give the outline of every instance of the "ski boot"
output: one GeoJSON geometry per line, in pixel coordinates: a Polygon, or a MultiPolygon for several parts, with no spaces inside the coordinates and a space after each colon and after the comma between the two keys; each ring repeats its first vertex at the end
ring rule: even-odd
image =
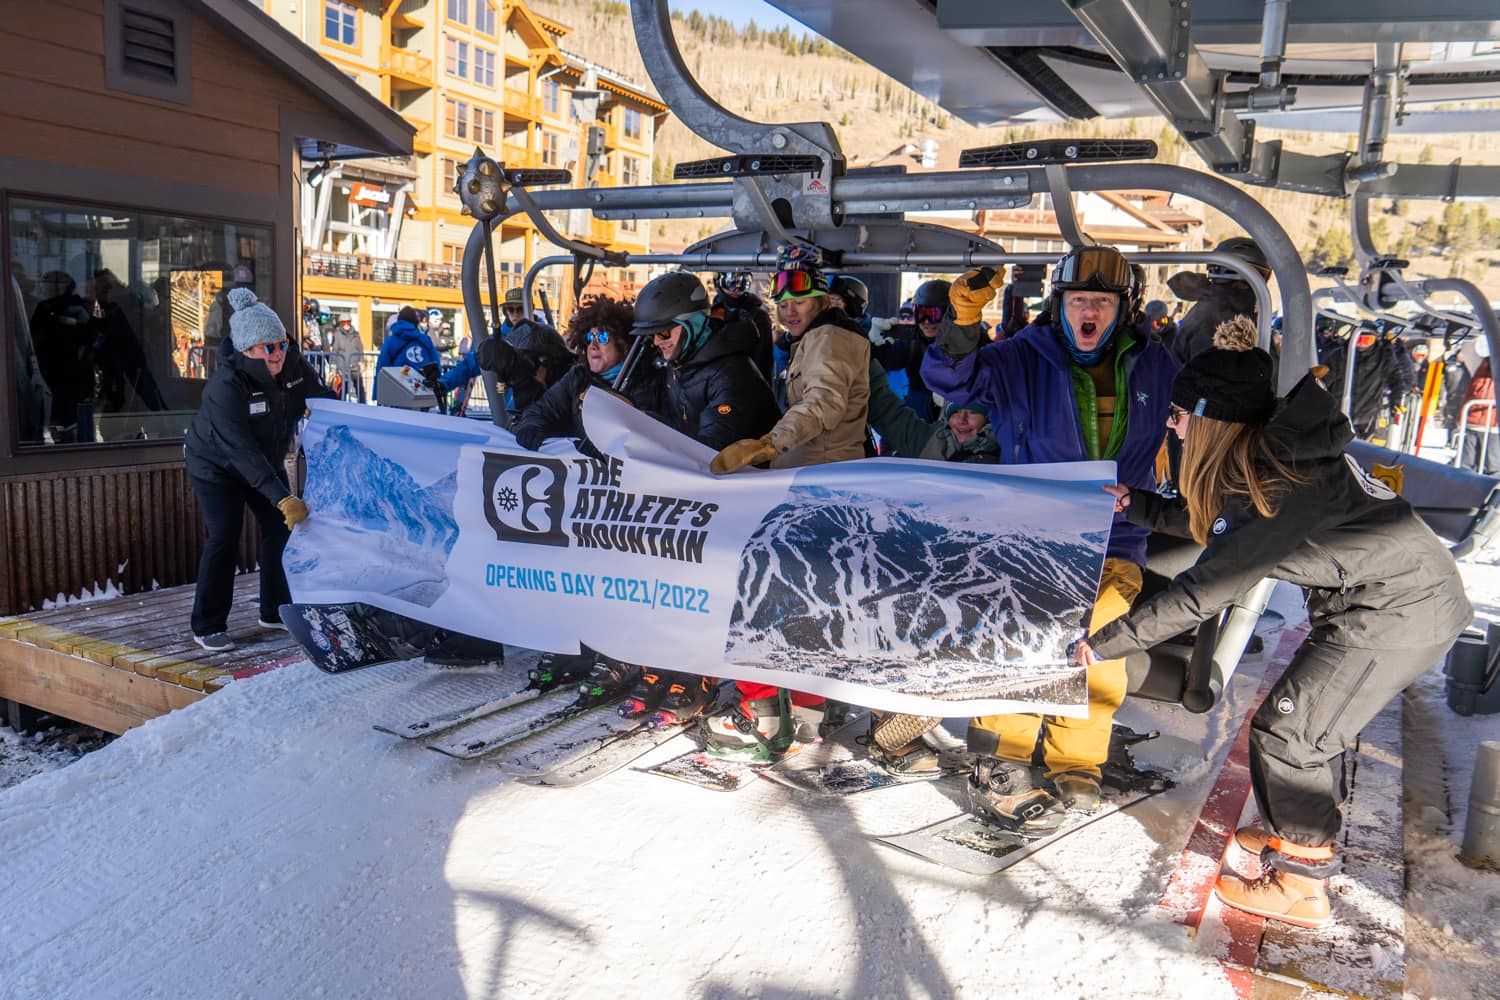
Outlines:
{"type": "Polygon", "coordinates": [[[915,716],[896,713],[871,712],[871,730],[867,738],[871,758],[889,773],[898,777],[938,773],[941,769],[938,752],[924,741],[923,736],[941,723],[941,718],[915,716]]]}
{"type": "Polygon", "coordinates": [[[623,718],[636,718],[653,714],[666,698],[673,674],[643,667],[639,677],[617,710],[623,718]]]}
{"type": "Polygon", "coordinates": [[[650,723],[651,728],[683,724],[700,716],[714,703],[718,690],[718,682],[713,678],[683,673],[672,673],[667,676],[668,689],[665,697],[650,723]]]}
{"type": "Polygon", "coordinates": [[[1004,829],[1016,831],[1026,836],[1044,836],[1056,831],[1063,823],[1065,810],[1061,802],[1046,790],[1037,770],[1028,764],[991,757],[979,757],[965,785],[969,809],[982,818],[1004,829]]]}
{"type": "Polygon", "coordinates": [[[767,762],[777,760],[791,750],[794,745],[818,740],[818,728],[825,718],[824,705],[796,706],[791,704],[790,693],[782,688],[776,697],[739,702],[728,712],[703,719],[700,727],[710,754],[767,762]]]}
{"type": "Polygon", "coordinates": [[[581,703],[590,706],[600,705],[619,697],[632,688],[640,674],[640,668],[599,654],[577,686],[581,703]]]}
{"type": "Polygon", "coordinates": [[[447,668],[461,668],[492,665],[504,662],[504,646],[500,643],[438,628],[426,646],[424,653],[424,662],[429,665],[447,668]]]}
{"type": "Polygon", "coordinates": [[[578,654],[558,654],[546,653],[541,656],[537,664],[528,671],[528,679],[532,689],[545,693],[558,687],[578,682],[586,677],[594,662],[595,656],[590,652],[586,651],[578,654]]]}

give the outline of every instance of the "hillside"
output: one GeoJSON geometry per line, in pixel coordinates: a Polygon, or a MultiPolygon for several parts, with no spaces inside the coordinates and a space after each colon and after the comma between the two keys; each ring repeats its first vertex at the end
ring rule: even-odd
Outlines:
{"type": "MultiPolygon", "coordinates": [[[[1005,129],[982,129],[965,124],[877,70],[815,36],[799,38],[784,29],[770,33],[752,23],[740,30],[725,19],[692,14],[674,17],[679,47],[703,88],[729,110],[755,120],[778,122],[824,120],[834,124],[851,165],[875,160],[908,143],[932,139],[944,147],[966,147],[1050,136],[1081,135],[1092,137],[1145,136],[1159,140],[1162,161],[1202,167],[1195,154],[1155,118],[1005,129]]],[[[1500,251],[1500,219],[1491,220],[1481,203],[1453,205],[1408,202],[1379,217],[1374,227],[1381,249],[1409,256],[1416,277],[1463,276],[1475,281],[1494,298],[1500,298],[1500,251]]],[[[612,1],[570,2],[536,0],[533,7],[571,27],[563,47],[645,82],[650,81],[635,44],[626,4],[612,1]]],[[[1352,261],[1346,205],[1336,200],[1257,188],[1254,195],[1281,220],[1307,260],[1320,265],[1352,261]]],[[[1406,162],[1500,162],[1500,141],[1491,135],[1401,137],[1390,144],[1390,156],[1406,162]]],[[[722,154],[671,119],[658,136],[654,174],[658,182],[669,182],[674,163],[722,154]]],[[[1296,148],[1313,153],[1353,148],[1354,137],[1283,133],[1262,129],[1262,139],[1285,138],[1296,148]]],[[[692,241],[719,229],[715,222],[687,221],[654,224],[653,234],[665,241],[692,241]]],[[[1232,223],[1209,208],[1207,234],[1212,241],[1232,234],[1232,223]]]]}

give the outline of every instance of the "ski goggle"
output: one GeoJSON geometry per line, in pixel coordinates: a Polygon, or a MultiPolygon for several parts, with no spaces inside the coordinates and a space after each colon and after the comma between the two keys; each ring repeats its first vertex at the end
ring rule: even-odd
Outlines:
{"type": "Polygon", "coordinates": [[[913,317],[916,324],[921,325],[937,325],[941,323],[945,313],[945,306],[919,306],[914,308],[913,317]]]}
{"type": "Polygon", "coordinates": [[[594,330],[586,332],[583,338],[587,344],[595,344],[602,347],[607,345],[610,340],[610,333],[606,330],[594,330]]]}
{"type": "Polygon", "coordinates": [[[1054,269],[1052,281],[1055,288],[1063,289],[1092,288],[1099,290],[1121,292],[1133,286],[1134,276],[1129,262],[1117,251],[1110,247],[1090,246],[1076,249],[1063,258],[1054,269]]]}
{"type": "Polygon", "coordinates": [[[778,302],[788,298],[795,298],[826,294],[826,283],[822,277],[811,272],[798,270],[777,271],[773,280],[773,299],[778,302]]]}
{"type": "Polygon", "coordinates": [[[1376,340],[1376,335],[1372,334],[1362,334],[1357,336],[1356,341],[1356,345],[1357,349],[1364,349],[1373,345],[1376,340]]]}

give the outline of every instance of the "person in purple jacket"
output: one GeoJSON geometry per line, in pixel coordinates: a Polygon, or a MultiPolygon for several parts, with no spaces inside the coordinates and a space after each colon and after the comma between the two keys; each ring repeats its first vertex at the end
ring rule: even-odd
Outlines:
{"type": "MultiPolygon", "coordinates": [[[[1119,484],[1145,490],[1155,488],[1155,460],[1164,440],[1171,385],[1180,363],[1159,343],[1137,333],[1140,288],[1124,255],[1109,246],[1085,246],[1072,249],[1053,269],[1047,312],[1012,337],[990,343],[979,323],[981,310],[1004,281],[1003,272],[976,288],[968,287],[974,271],[951,283],[951,312],[924,358],[921,371],[925,383],[954,405],[983,404],[990,413],[1002,465],[1114,459],[1119,484]]],[[[1089,715],[1083,719],[1017,714],[971,719],[967,745],[979,757],[967,786],[971,808],[985,818],[1029,833],[1059,826],[1066,809],[1090,810],[1099,803],[1101,766],[1107,760],[1113,715],[1125,698],[1127,680],[1124,659],[1100,660],[1088,669],[1089,715]],[[1037,774],[1030,764],[1039,737],[1046,771],[1037,774]]],[[[1148,532],[1117,515],[1111,531],[1098,594],[1088,625],[1090,633],[1127,612],[1140,593],[1148,532]]]]}

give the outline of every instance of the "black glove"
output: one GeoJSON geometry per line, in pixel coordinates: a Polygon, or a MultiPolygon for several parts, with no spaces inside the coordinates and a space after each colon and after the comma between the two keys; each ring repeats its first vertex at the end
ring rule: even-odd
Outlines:
{"type": "Polygon", "coordinates": [[[476,350],[476,360],[480,368],[493,372],[503,381],[511,382],[510,371],[518,355],[512,346],[498,337],[490,337],[479,344],[476,350]]]}

